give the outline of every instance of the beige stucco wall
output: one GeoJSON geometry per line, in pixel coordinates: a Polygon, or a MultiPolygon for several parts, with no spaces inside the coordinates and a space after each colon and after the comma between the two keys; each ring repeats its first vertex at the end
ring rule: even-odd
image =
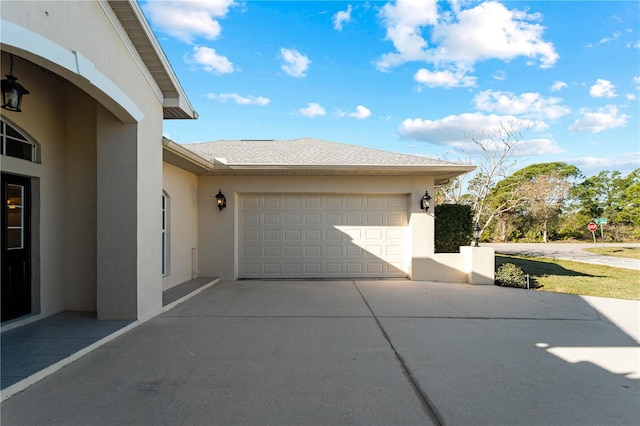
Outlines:
{"type": "MultiPolygon", "coordinates": [[[[14,73],[32,93],[24,97],[22,113],[2,112],[10,120],[42,146],[42,164],[26,164],[21,160],[2,157],[2,170],[38,178],[40,203],[38,271],[42,314],[46,315],[66,309],[97,309],[100,318],[146,318],[161,311],[161,214],[158,202],[162,189],[162,105],[158,89],[106,3],[94,2],[25,2],[3,1],[1,19],[20,25],[19,29],[48,38],[46,59],[16,45],[8,45],[3,31],[2,75],[8,73],[7,51],[15,54],[14,73]],[[92,70],[102,84],[100,89],[80,74],[55,64],[56,57],[66,64],[76,56],[84,61],[79,69],[92,70]],[[50,74],[30,65],[22,57],[51,70],[50,74]],[[133,115],[123,114],[118,102],[126,104],[133,115]],[[104,91],[105,87],[114,89],[111,94],[104,91]],[[59,72],[64,79],[51,75],[59,72]]],[[[24,41],[27,45],[40,38],[33,36],[24,41]]]]}
{"type": "Polygon", "coordinates": [[[433,230],[431,213],[425,214],[419,207],[419,200],[426,190],[433,194],[433,179],[428,177],[370,176],[250,176],[217,177],[200,177],[198,191],[199,212],[198,216],[199,242],[199,270],[201,276],[213,276],[225,279],[235,279],[237,275],[236,255],[238,225],[237,218],[238,212],[237,201],[241,193],[342,193],[347,194],[354,193],[402,193],[409,194],[409,226],[411,250],[419,252],[432,250],[433,242],[433,230]],[[227,198],[227,208],[220,213],[215,204],[215,196],[220,188],[227,198]]]}
{"type": "Polygon", "coordinates": [[[192,252],[198,248],[198,176],[167,163],[163,163],[163,189],[168,199],[168,267],[167,274],[163,279],[163,289],[167,289],[191,279],[193,274],[198,272],[192,270],[192,252]]]}
{"type": "MultiPolygon", "coordinates": [[[[40,292],[40,311],[44,316],[63,310],[95,310],[96,240],[96,192],[95,101],[73,86],[37,68],[21,63],[20,80],[29,81],[29,90],[38,95],[26,97],[23,103],[24,113],[16,113],[2,110],[2,118],[19,129],[39,146],[39,163],[2,156],[2,172],[31,176],[37,189],[32,196],[36,213],[32,219],[36,239],[32,261],[35,271],[34,277],[40,292]],[[73,126],[65,125],[72,120],[73,126]]],[[[5,68],[8,64],[7,55],[2,55],[2,73],[8,72],[5,68]]]]}

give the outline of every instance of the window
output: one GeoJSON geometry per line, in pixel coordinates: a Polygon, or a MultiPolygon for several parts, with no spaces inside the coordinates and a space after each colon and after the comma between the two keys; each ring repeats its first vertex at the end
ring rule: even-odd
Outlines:
{"type": "Polygon", "coordinates": [[[169,198],[163,191],[162,198],[162,275],[164,276],[168,275],[168,206],[169,198]]]}
{"type": "Polygon", "coordinates": [[[24,216],[23,207],[24,193],[24,186],[12,184],[7,184],[7,202],[6,221],[7,225],[6,229],[7,235],[7,250],[24,249],[24,216]]]}
{"type": "Polygon", "coordinates": [[[37,147],[35,143],[31,142],[28,138],[12,126],[3,120],[0,120],[0,154],[8,156],[22,159],[33,162],[36,162],[37,147]]]}

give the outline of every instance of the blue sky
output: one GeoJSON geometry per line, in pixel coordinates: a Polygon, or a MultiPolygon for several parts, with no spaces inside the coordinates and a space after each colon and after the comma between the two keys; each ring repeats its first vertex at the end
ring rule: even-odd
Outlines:
{"type": "Polygon", "coordinates": [[[291,1],[234,1],[230,0],[164,1],[141,1],[144,12],[200,118],[196,120],[165,121],[165,134],[179,144],[224,139],[288,139],[310,137],[409,154],[432,156],[453,161],[479,161],[471,139],[493,131],[500,123],[528,129],[519,149],[519,166],[559,160],[577,165],[587,177],[605,169],[627,172],[640,167],[640,4],[636,1],[453,1],[409,0],[393,2],[291,1]]]}

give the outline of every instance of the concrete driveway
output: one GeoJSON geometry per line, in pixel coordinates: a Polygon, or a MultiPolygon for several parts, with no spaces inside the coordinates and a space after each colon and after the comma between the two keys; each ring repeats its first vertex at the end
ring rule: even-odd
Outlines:
{"type": "Polygon", "coordinates": [[[397,425],[401,424],[500,425],[636,424],[640,415],[639,302],[574,296],[496,287],[380,279],[376,281],[249,281],[223,282],[116,339],[1,404],[2,425],[196,425],[231,424],[278,425],[397,425]]]}

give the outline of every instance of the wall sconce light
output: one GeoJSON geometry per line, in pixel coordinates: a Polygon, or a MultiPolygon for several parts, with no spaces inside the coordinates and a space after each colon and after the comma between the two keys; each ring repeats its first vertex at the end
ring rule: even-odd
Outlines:
{"type": "Polygon", "coordinates": [[[429,203],[432,198],[429,194],[428,191],[425,191],[425,194],[421,197],[420,202],[420,208],[425,211],[426,214],[430,208],[429,203]]]}
{"type": "Polygon", "coordinates": [[[475,247],[479,247],[479,241],[481,229],[477,223],[476,223],[473,229],[473,238],[474,242],[473,246],[475,247]]]}
{"type": "Polygon", "coordinates": [[[218,207],[220,212],[226,207],[226,199],[225,195],[221,193],[221,190],[219,190],[218,194],[215,195],[217,207],[218,207]]]}
{"type": "Polygon", "coordinates": [[[1,80],[2,104],[2,108],[10,111],[21,112],[21,108],[22,96],[30,92],[17,82],[17,78],[13,74],[13,55],[10,55],[10,73],[5,76],[8,78],[1,80]]]}

